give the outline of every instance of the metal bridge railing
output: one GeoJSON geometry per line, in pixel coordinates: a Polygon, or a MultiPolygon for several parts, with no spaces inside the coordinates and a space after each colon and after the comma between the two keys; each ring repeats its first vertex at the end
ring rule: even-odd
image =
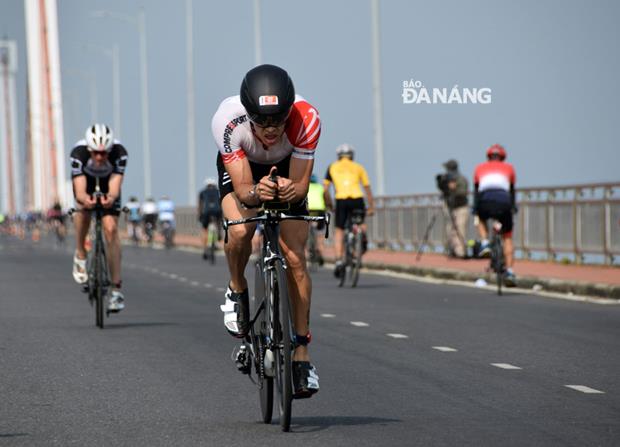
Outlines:
{"type": "MultiPolygon", "coordinates": [[[[516,191],[519,211],[515,216],[514,241],[517,256],[529,258],[538,254],[551,259],[566,257],[577,263],[588,262],[591,256],[602,258],[603,262],[611,264],[620,257],[620,182],[533,188],[521,188],[516,191]]],[[[370,241],[375,247],[407,251],[416,250],[423,239],[425,231],[435,214],[437,218],[428,238],[428,249],[433,251],[444,250],[446,237],[446,216],[440,194],[416,194],[409,195],[376,197],[375,202],[376,214],[367,219],[370,241]]],[[[201,229],[196,217],[196,209],[188,207],[177,209],[177,232],[199,236],[201,229]]],[[[466,239],[477,239],[477,234],[470,216],[466,239]]]]}

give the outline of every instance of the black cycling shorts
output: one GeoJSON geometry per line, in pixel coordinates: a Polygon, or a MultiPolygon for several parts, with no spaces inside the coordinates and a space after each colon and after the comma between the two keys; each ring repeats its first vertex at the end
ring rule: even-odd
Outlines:
{"type": "Polygon", "coordinates": [[[477,204],[478,216],[480,220],[485,221],[489,219],[496,219],[501,223],[502,227],[501,234],[510,234],[513,229],[512,203],[510,195],[507,191],[501,190],[492,190],[490,191],[485,191],[481,193],[477,204]]]}
{"type": "Polygon", "coordinates": [[[335,222],[336,228],[344,229],[346,225],[347,219],[351,214],[355,210],[362,210],[365,216],[365,203],[363,198],[358,198],[356,199],[336,199],[335,222]]]}
{"type": "Polygon", "coordinates": [[[218,226],[222,219],[222,213],[223,212],[219,211],[217,212],[209,213],[205,213],[200,216],[200,222],[203,228],[203,229],[207,229],[210,222],[213,220],[218,226]]]}
{"type": "MultiPolygon", "coordinates": [[[[220,153],[218,152],[217,156],[218,184],[220,196],[220,203],[227,194],[234,192],[232,180],[226,170],[220,153]]],[[[305,199],[293,204],[282,203],[282,206],[278,206],[285,214],[294,215],[307,215],[307,199],[305,199]]],[[[274,164],[261,164],[252,162],[248,160],[250,165],[254,182],[258,183],[263,176],[268,176],[270,171],[274,164]]],[[[287,178],[289,174],[290,155],[274,165],[277,167],[277,175],[283,177],[287,178]]]]}

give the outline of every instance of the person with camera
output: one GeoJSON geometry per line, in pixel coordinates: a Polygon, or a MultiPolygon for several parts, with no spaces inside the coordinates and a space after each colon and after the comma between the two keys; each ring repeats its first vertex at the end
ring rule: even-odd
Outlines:
{"type": "Polygon", "coordinates": [[[449,252],[451,256],[462,258],[466,258],[466,244],[465,237],[469,215],[468,204],[468,180],[458,171],[458,164],[456,160],[451,159],[443,164],[446,172],[436,176],[437,187],[442,193],[444,201],[444,210],[447,217],[446,222],[446,232],[448,239],[449,252]]]}

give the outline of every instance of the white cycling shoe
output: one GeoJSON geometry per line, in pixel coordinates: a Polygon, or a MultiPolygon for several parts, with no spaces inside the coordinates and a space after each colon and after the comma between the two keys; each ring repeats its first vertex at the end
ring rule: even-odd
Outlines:
{"type": "Polygon", "coordinates": [[[75,281],[79,284],[85,284],[88,279],[88,275],[86,267],[86,259],[79,259],[75,252],[73,260],[73,269],[72,274],[75,281]]]}
{"type": "Polygon", "coordinates": [[[124,297],[122,293],[118,290],[112,290],[110,294],[108,305],[108,312],[119,312],[124,309],[125,305],[124,304],[124,297]]]}
{"type": "Polygon", "coordinates": [[[230,287],[228,287],[225,296],[225,304],[219,306],[224,315],[224,324],[228,332],[233,336],[237,338],[244,338],[247,334],[249,330],[249,298],[247,289],[240,293],[233,292],[230,287]]]}

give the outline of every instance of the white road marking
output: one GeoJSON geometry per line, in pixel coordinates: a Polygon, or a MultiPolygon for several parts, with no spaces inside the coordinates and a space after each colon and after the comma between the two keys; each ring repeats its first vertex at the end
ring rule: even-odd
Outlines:
{"type": "Polygon", "coordinates": [[[226,289],[224,288],[217,288],[216,290],[220,292],[226,292],[226,289]]]}
{"type": "Polygon", "coordinates": [[[510,370],[521,370],[522,368],[517,366],[506,363],[491,363],[491,365],[500,368],[510,370]]]}
{"type": "Polygon", "coordinates": [[[445,346],[433,346],[432,348],[439,351],[444,352],[457,352],[457,349],[445,346]]]}
{"type": "Polygon", "coordinates": [[[193,286],[199,286],[199,282],[195,281],[191,281],[193,282],[189,283],[193,286]]]}
{"type": "Polygon", "coordinates": [[[335,315],[334,314],[324,313],[320,315],[321,317],[328,318],[335,318],[335,315]]]}
{"type": "Polygon", "coordinates": [[[357,327],[368,327],[369,325],[368,323],[360,321],[351,321],[350,324],[357,327]]]}
{"type": "Polygon", "coordinates": [[[605,392],[598,390],[582,385],[564,385],[567,387],[583,393],[592,394],[605,394],[605,392]]]}
{"type": "Polygon", "coordinates": [[[181,282],[187,282],[188,280],[187,278],[183,277],[178,277],[177,279],[181,282]]]}
{"type": "Polygon", "coordinates": [[[169,274],[169,276],[171,279],[175,279],[179,277],[178,276],[177,274],[169,274]]]}
{"type": "Polygon", "coordinates": [[[204,287],[209,288],[213,287],[211,284],[207,283],[206,284],[205,282],[204,287]]]}
{"type": "Polygon", "coordinates": [[[393,338],[398,339],[407,339],[408,337],[407,335],[396,333],[387,333],[386,335],[393,338]]]}

